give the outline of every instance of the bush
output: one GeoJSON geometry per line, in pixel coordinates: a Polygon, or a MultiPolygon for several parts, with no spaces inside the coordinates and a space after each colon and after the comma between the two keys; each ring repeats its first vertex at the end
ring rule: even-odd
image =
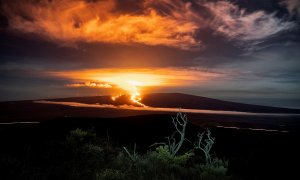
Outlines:
{"type": "Polygon", "coordinates": [[[193,163],[188,165],[187,163],[194,155],[194,151],[189,151],[182,154],[178,153],[182,146],[185,139],[185,133],[187,121],[187,115],[178,112],[177,115],[172,121],[176,129],[176,130],[168,139],[167,143],[156,143],[151,146],[160,145],[153,151],[151,151],[142,156],[137,154],[135,145],[132,154],[124,147],[124,149],[127,155],[123,153],[118,156],[117,164],[123,171],[127,173],[127,178],[130,179],[197,179],[225,179],[228,165],[228,162],[217,159],[211,159],[210,151],[214,142],[215,138],[211,136],[211,132],[209,130],[198,134],[198,139],[195,145],[195,149],[199,149],[204,152],[206,160],[206,164],[193,163]],[[179,139],[174,138],[176,133],[179,134],[179,139]],[[128,168],[124,170],[124,166],[128,168]]]}
{"type": "Polygon", "coordinates": [[[70,135],[66,137],[66,143],[71,146],[80,146],[80,145],[94,141],[95,141],[96,137],[96,134],[90,131],[84,131],[81,129],[77,128],[77,129],[70,131],[70,135]]]}
{"type": "Polygon", "coordinates": [[[169,149],[168,145],[163,145],[165,146],[160,146],[156,148],[156,151],[152,152],[156,157],[156,158],[171,164],[182,165],[184,165],[187,161],[187,160],[191,158],[194,154],[193,152],[187,152],[182,155],[174,156],[173,156],[169,150],[169,149]]]}
{"type": "MultiPolygon", "coordinates": [[[[224,179],[226,178],[226,174],[228,167],[228,161],[224,161],[217,158],[214,158],[211,162],[211,163],[202,164],[200,165],[201,173],[200,175],[201,179],[224,179]]],[[[228,177],[227,178],[228,180],[228,177]]]]}
{"type": "Polygon", "coordinates": [[[63,166],[60,168],[63,168],[66,175],[67,179],[95,179],[95,175],[98,169],[103,168],[105,164],[104,157],[104,150],[100,145],[95,143],[96,141],[96,134],[91,131],[85,131],[78,128],[71,131],[70,134],[66,137],[65,160],[63,166]]]}
{"type": "Polygon", "coordinates": [[[125,176],[126,178],[125,174],[118,170],[112,169],[105,169],[99,173],[96,174],[96,180],[121,180],[126,179],[125,176]]]}

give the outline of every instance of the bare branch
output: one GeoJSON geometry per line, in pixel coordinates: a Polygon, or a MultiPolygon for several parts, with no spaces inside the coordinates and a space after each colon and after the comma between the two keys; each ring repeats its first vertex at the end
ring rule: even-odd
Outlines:
{"type": "Polygon", "coordinates": [[[172,136],[166,137],[170,153],[173,155],[171,156],[176,156],[176,155],[180,149],[184,141],[186,140],[185,135],[185,131],[187,123],[187,115],[185,114],[183,114],[179,111],[174,118],[173,116],[172,118],[172,122],[175,127],[176,131],[171,135],[172,136]],[[180,138],[178,142],[176,138],[175,137],[176,133],[178,133],[180,138]]]}
{"type": "Polygon", "coordinates": [[[215,138],[213,137],[211,137],[211,133],[209,129],[206,130],[206,135],[205,144],[201,141],[203,141],[203,136],[204,138],[205,131],[201,133],[198,133],[197,138],[198,136],[198,139],[194,145],[195,150],[196,149],[199,149],[204,152],[206,160],[206,163],[211,163],[211,160],[210,151],[214,143],[215,138]]]}

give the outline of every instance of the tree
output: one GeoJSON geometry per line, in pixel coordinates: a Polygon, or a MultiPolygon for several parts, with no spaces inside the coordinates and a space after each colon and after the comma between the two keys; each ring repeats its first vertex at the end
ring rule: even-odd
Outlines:
{"type": "Polygon", "coordinates": [[[176,131],[171,136],[166,137],[167,141],[167,143],[163,142],[159,143],[155,143],[152,145],[150,146],[158,145],[162,145],[167,146],[170,153],[173,157],[175,157],[182,146],[184,141],[185,140],[186,140],[185,136],[185,132],[187,123],[187,115],[182,113],[179,111],[176,115],[176,117],[172,117],[172,123],[174,124],[176,131]],[[179,134],[180,138],[179,137],[179,141],[176,140],[175,135],[178,134],[179,134]]]}
{"type": "Polygon", "coordinates": [[[197,138],[198,136],[198,139],[194,145],[195,149],[199,149],[203,151],[205,155],[206,163],[209,164],[211,163],[211,160],[210,151],[214,143],[215,138],[213,137],[211,137],[211,133],[209,129],[207,129],[207,130],[201,133],[198,133],[197,138]],[[205,142],[204,144],[203,142],[203,138],[205,134],[206,131],[206,137],[208,137],[204,140],[205,142]]]}

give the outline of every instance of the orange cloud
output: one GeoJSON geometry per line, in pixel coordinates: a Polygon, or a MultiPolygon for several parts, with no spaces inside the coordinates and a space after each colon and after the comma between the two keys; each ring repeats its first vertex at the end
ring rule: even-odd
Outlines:
{"type": "MultiPolygon", "coordinates": [[[[295,27],[295,23],[291,22],[286,19],[277,17],[275,13],[268,13],[262,10],[252,12],[248,12],[230,1],[219,1],[197,0],[191,2],[182,0],[146,0],[135,2],[134,5],[139,5],[136,11],[123,11],[119,0],[29,0],[20,1],[16,0],[10,0],[2,4],[3,14],[9,18],[9,26],[12,30],[38,34],[48,39],[64,45],[69,43],[69,45],[79,41],[84,42],[95,42],[125,44],[143,44],[155,46],[161,45],[185,49],[197,49],[205,47],[197,37],[196,34],[199,29],[210,28],[215,32],[224,36],[232,40],[238,40],[247,42],[265,39],[283,31],[289,30],[295,27]]],[[[290,11],[294,11],[298,4],[293,0],[286,0],[285,3],[290,11]]],[[[124,3],[134,3],[123,0],[124,3]]]]}
{"type": "Polygon", "coordinates": [[[212,72],[196,69],[189,68],[185,69],[179,68],[165,68],[147,69],[143,68],[133,69],[111,69],[107,68],[105,69],[92,69],[80,70],[58,71],[46,72],[47,76],[57,77],[67,79],[74,82],[75,85],[68,85],[74,87],[87,86],[98,87],[97,84],[93,84],[93,82],[106,82],[104,83],[98,83],[99,87],[117,87],[131,92],[133,87],[145,87],[184,86],[194,85],[207,82],[215,79],[221,77],[225,76],[225,74],[217,72],[212,72]],[[87,83],[75,83],[77,82],[89,82],[87,83]]]}
{"type": "Polygon", "coordinates": [[[83,83],[78,83],[68,84],[65,86],[70,87],[89,87],[104,88],[112,88],[113,86],[107,83],[91,82],[85,82],[83,83]]]}
{"type": "Polygon", "coordinates": [[[50,40],[57,41],[61,43],[70,43],[78,41],[93,42],[116,43],[127,44],[138,43],[150,45],[163,45],[187,49],[194,46],[200,46],[200,42],[193,37],[195,32],[200,25],[190,20],[190,12],[188,3],[184,3],[183,8],[177,9],[179,12],[168,15],[159,14],[152,6],[153,3],[149,0],[144,2],[143,12],[139,13],[119,13],[116,9],[116,0],[98,1],[74,0],[62,0],[42,1],[28,0],[26,1],[19,1],[3,4],[6,14],[9,18],[10,28],[16,30],[28,33],[36,33],[48,38],[50,40]]]}

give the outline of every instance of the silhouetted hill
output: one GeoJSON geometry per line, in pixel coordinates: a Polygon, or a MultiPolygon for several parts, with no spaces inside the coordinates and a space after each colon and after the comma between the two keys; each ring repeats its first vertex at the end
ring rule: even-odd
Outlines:
{"type": "Polygon", "coordinates": [[[248,112],[265,113],[300,113],[300,109],[293,109],[273,107],[256,105],[252,105],[248,104],[232,102],[203,97],[185,94],[177,93],[157,93],[153,94],[149,94],[143,97],[143,103],[149,106],[158,107],[170,107],[175,108],[182,107],[180,108],[198,109],[213,110],[236,111],[248,112]]]}
{"type": "MultiPolygon", "coordinates": [[[[265,106],[257,105],[253,105],[241,103],[232,102],[197,96],[185,94],[177,93],[155,93],[151,94],[147,94],[143,96],[142,103],[148,106],[155,107],[183,108],[194,109],[214,110],[235,111],[249,112],[262,113],[300,113],[300,109],[294,109],[274,107],[265,106]]],[[[91,97],[74,97],[66,98],[52,99],[50,100],[57,101],[78,102],[82,103],[93,104],[103,104],[124,105],[122,104],[135,105],[130,101],[128,96],[123,96],[119,98],[115,101],[112,100],[110,96],[95,96],[91,97]]]]}
{"type": "MultiPolygon", "coordinates": [[[[190,95],[173,93],[160,93],[156,94],[148,94],[143,97],[143,103],[149,106],[158,107],[174,107],[176,112],[178,107],[184,108],[218,110],[254,112],[261,113],[297,113],[297,115],[284,114],[282,115],[270,115],[266,116],[265,114],[255,115],[216,114],[210,113],[188,113],[189,121],[201,126],[210,126],[221,125],[251,128],[262,128],[282,130],[289,130],[296,131],[300,127],[298,122],[300,113],[298,109],[291,109],[252,105],[230,102],[190,95]]],[[[75,107],[57,104],[46,104],[36,103],[33,101],[17,101],[13,102],[0,102],[0,123],[13,122],[27,122],[34,121],[41,122],[55,119],[68,117],[79,118],[110,118],[127,117],[160,114],[174,115],[174,112],[150,111],[140,109],[140,110],[116,108],[103,108],[79,107],[75,107]]],[[[94,97],[75,97],[55,99],[48,99],[51,101],[60,101],[75,102],[91,104],[113,104],[115,105],[130,104],[129,98],[125,96],[113,102],[109,96],[96,96],[94,97]]],[[[141,117],[142,122],[145,118],[141,117]]]]}

